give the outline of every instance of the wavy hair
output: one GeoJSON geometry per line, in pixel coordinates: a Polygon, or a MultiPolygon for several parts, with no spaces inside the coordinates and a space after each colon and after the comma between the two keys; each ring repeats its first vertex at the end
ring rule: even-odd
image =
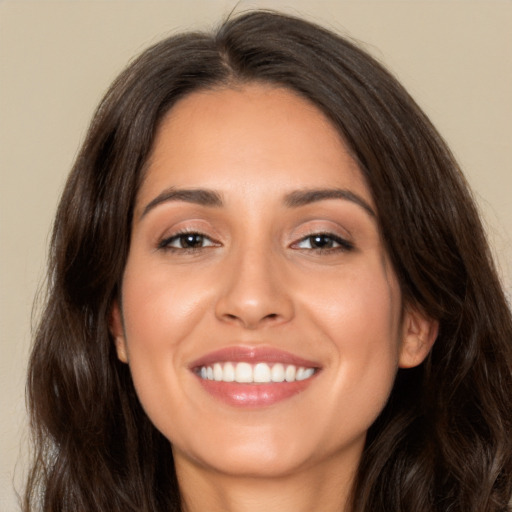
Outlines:
{"type": "Polygon", "coordinates": [[[389,401],[368,434],[352,497],[353,512],[508,512],[512,488],[512,320],[470,191],[449,149],[418,106],[390,73],[352,42],[309,22],[275,13],[255,11],[228,20],[214,33],[190,33],[169,37],[145,51],[115,81],[98,108],[68,180],[56,216],[51,244],[47,297],[31,355],[28,380],[28,396],[35,451],[24,499],[24,511],[67,512],[167,512],[181,509],[170,443],[156,430],[140,406],[127,366],[118,361],[108,327],[111,304],[118,294],[129,247],[134,201],[160,121],[179,99],[194,91],[257,82],[288,88],[302,95],[324,112],[341,135],[367,181],[377,207],[381,233],[406,301],[440,322],[439,336],[427,360],[419,368],[399,370],[389,401]]]}

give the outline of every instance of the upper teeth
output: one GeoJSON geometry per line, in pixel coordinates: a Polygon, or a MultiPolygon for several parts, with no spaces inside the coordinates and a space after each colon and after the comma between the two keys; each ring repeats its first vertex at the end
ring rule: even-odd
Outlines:
{"type": "Polygon", "coordinates": [[[262,362],[254,364],[243,362],[233,363],[229,361],[224,363],[216,363],[211,366],[203,366],[199,368],[198,373],[202,379],[227,382],[250,383],[291,382],[304,380],[311,377],[315,372],[314,368],[297,367],[294,365],[284,365],[280,363],[276,363],[271,365],[262,362]]]}

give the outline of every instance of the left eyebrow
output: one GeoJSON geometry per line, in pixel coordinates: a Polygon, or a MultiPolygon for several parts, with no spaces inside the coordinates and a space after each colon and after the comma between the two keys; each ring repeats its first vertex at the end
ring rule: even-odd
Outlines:
{"type": "Polygon", "coordinates": [[[351,201],[364,209],[371,217],[376,218],[376,213],[368,203],[362,197],[347,189],[330,188],[328,189],[310,189],[293,191],[285,196],[285,205],[292,208],[304,206],[315,202],[332,199],[341,199],[351,201]]]}

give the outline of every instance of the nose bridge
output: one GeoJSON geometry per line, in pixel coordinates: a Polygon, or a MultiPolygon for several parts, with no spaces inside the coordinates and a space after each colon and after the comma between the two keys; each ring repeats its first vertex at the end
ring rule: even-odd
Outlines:
{"type": "Polygon", "coordinates": [[[280,256],[266,244],[246,243],[233,248],[227,261],[225,271],[227,275],[223,289],[217,301],[216,310],[217,316],[224,321],[239,323],[246,328],[254,329],[263,324],[287,322],[293,315],[293,305],[286,286],[280,256]]]}

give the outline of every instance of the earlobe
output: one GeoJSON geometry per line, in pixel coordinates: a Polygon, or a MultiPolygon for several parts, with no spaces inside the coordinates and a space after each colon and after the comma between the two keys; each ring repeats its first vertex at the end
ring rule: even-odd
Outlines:
{"type": "Polygon", "coordinates": [[[125,363],[128,363],[128,357],[121,310],[118,301],[115,300],[110,311],[109,328],[111,335],[113,336],[117,354],[119,360],[125,363]]]}
{"type": "Polygon", "coordinates": [[[422,363],[430,351],[438,335],[439,323],[438,321],[428,317],[425,313],[416,308],[411,306],[407,306],[404,316],[403,327],[403,337],[399,357],[399,368],[411,368],[417,366],[422,363]]]}

